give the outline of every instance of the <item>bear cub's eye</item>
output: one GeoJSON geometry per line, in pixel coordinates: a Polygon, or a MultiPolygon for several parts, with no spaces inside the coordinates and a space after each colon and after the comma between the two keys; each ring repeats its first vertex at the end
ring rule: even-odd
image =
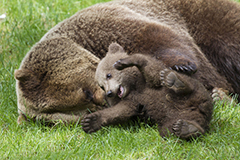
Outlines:
{"type": "Polygon", "coordinates": [[[113,76],[109,73],[109,74],[106,75],[106,78],[109,79],[113,76]]]}
{"type": "Polygon", "coordinates": [[[105,91],[104,87],[102,86],[100,86],[101,89],[105,91]]]}

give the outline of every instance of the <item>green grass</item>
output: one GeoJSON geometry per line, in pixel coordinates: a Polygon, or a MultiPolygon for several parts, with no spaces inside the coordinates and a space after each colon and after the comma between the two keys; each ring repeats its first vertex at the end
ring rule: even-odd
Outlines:
{"type": "Polygon", "coordinates": [[[64,19],[70,16],[81,9],[98,2],[97,0],[85,0],[81,1],[73,0],[36,0],[32,1],[20,0],[0,0],[0,15],[6,12],[7,18],[0,22],[0,124],[1,128],[0,135],[0,159],[172,159],[240,159],[240,104],[234,107],[230,104],[222,104],[222,102],[216,103],[210,131],[206,136],[198,138],[192,142],[188,142],[180,140],[175,137],[164,139],[159,136],[156,125],[152,127],[143,124],[137,125],[133,122],[122,126],[108,127],[96,133],[90,135],[83,132],[80,126],[74,125],[65,126],[60,124],[51,127],[47,127],[37,123],[30,123],[19,127],[16,122],[18,117],[17,110],[17,100],[15,90],[14,70],[18,68],[22,59],[33,44],[34,44],[51,28],[64,19]]]}

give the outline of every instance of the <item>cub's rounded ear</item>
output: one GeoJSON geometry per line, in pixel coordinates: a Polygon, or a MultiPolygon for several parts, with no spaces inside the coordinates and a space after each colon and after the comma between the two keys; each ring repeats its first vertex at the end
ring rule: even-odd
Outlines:
{"type": "Polygon", "coordinates": [[[121,46],[117,43],[116,42],[111,44],[110,44],[109,48],[108,53],[112,53],[113,54],[119,52],[125,52],[122,46],[121,46]]]}
{"type": "Polygon", "coordinates": [[[18,70],[15,70],[14,76],[16,77],[14,78],[22,82],[29,80],[32,75],[32,72],[30,70],[26,69],[22,69],[18,70]]]}

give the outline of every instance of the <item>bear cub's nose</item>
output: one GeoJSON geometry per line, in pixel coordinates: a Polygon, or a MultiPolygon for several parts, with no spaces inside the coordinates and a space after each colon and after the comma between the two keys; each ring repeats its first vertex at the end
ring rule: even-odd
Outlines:
{"type": "Polygon", "coordinates": [[[105,94],[109,97],[113,97],[114,94],[113,94],[112,90],[110,90],[105,94]]]}

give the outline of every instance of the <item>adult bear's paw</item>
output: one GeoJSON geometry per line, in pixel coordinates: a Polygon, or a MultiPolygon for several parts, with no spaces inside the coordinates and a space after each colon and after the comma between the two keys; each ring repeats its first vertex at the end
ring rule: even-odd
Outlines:
{"type": "Polygon", "coordinates": [[[198,67],[198,63],[195,59],[194,61],[195,58],[191,58],[191,54],[189,52],[187,55],[187,51],[181,51],[173,49],[169,49],[171,50],[167,50],[161,55],[156,57],[157,59],[163,61],[161,62],[165,63],[166,67],[169,67],[174,70],[188,75],[192,75],[193,74],[197,71],[198,67]],[[186,52],[186,54],[182,54],[182,53],[186,52]]]}
{"type": "Polygon", "coordinates": [[[187,62],[183,63],[176,64],[170,68],[173,68],[171,69],[178,71],[178,72],[182,72],[188,75],[192,75],[193,74],[197,71],[197,67],[195,63],[191,62],[187,62]]]}

